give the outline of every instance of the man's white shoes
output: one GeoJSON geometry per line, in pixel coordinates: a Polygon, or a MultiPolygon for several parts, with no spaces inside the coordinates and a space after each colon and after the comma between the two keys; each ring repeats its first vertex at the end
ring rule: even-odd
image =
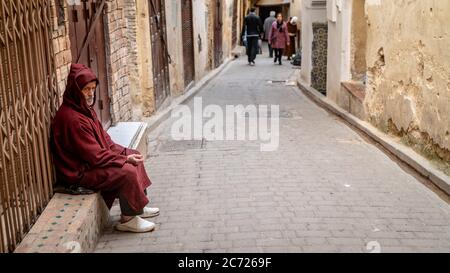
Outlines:
{"type": "Polygon", "coordinates": [[[160,209],[158,208],[153,208],[145,207],[144,210],[143,214],[139,215],[139,217],[144,218],[152,218],[160,215],[160,209]]]}
{"type": "Polygon", "coordinates": [[[125,232],[142,233],[150,232],[154,230],[156,225],[153,223],[143,219],[140,217],[135,217],[129,221],[125,223],[118,224],[115,228],[119,231],[125,232]]]}

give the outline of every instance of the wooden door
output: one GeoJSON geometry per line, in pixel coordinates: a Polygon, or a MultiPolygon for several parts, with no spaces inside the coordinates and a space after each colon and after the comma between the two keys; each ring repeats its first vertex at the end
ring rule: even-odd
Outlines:
{"type": "Polygon", "coordinates": [[[232,28],[233,26],[232,33],[232,45],[233,49],[236,47],[238,39],[238,5],[239,1],[238,0],[234,0],[233,5],[233,15],[232,28]]]}
{"type": "Polygon", "coordinates": [[[216,2],[215,10],[214,35],[214,64],[216,68],[220,66],[222,64],[223,60],[223,46],[222,48],[223,40],[223,20],[222,15],[223,9],[221,0],[215,0],[216,2]]]}
{"type": "Polygon", "coordinates": [[[152,50],[153,78],[156,109],[157,109],[161,106],[170,93],[169,66],[169,59],[168,50],[166,42],[166,25],[165,6],[163,0],[149,0],[150,2],[149,9],[150,7],[150,22],[151,38],[152,50]]]}
{"type": "MultiPolygon", "coordinates": [[[[95,109],[100,120],[105,128],[108,128],[111,124],[110,99],[108,89],[109,85],[108,83],[105,44],[105,38],[103,14],[95,26],[94,35],[87,49],[82,54],[79,63],[85,64],[92,69],[97,76],[100,82],[97,92],[97,101],[95,105],[95,109]]],[[[81,5],[77,5],[69,6],[69,21],[71,48],[73,58],[73,62],[76,62],[92,23],[96,12],[99,7],[101,0],[87,0],[81,2],[81,5]]]]}
{"type": "Polygon", "coordinates": [[[182,4],[182,26],[183,48],[184,68],[185,88],[195,80],[195,70],[194,47],[193,24],[193,19],[192,0],[181,0],[182,4]]]}

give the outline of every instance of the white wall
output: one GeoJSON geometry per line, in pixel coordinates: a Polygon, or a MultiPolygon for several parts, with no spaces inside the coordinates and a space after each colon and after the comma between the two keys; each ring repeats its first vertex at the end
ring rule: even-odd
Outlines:
{"type": "Polygon", "coordinates": [[[300,23],[301,20],[301,18],[302,2],[304,0],[291,0],[290,9],[290,16],[293,17],[295,16],[298,17],[300,23]]]}
{"type": "Polygon", "coordinates": [[[328,55],[327,78],[327,96],[334,101],[339,102],[341,87],[341,82],[351,80],[350,66],[351,36],[351,20],[352,0],[334,1],[336,0],[327,0],[328,38],[328,55]]]}

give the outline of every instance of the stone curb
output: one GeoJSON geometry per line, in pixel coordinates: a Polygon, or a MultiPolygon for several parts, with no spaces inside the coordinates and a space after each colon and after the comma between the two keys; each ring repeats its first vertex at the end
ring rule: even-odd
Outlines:
{"type": "Polygon", "coordinates": [[[344,110],[332,101],[316,90],[303,84],[302,82],[298,81],[297,84],[301,91],[310,99],[321,107],[340,117],[368,136],[373,140],[381,145],[405,163],[414,169],[423,176],[429,179],[435,185],[448,194],[450,194],[450,177],[445,174],[432,165],[427,159],[417,153],[412,149],[395,141],[393,138],[385,134],[369,123],[359,119],[344,110]]]}

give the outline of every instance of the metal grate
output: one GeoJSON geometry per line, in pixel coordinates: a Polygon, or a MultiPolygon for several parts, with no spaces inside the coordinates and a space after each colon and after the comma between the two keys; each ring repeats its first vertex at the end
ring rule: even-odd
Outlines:
{"type": "Polygon", "coordinates": [[[1,0],[0,5],[0,160],[0,252],[12,252],[50,200],[52,193],[52,184],[54,177],[48,145],[50,121],[59,104],[51,39],[50,1],[44,0],[1,0]]]}

